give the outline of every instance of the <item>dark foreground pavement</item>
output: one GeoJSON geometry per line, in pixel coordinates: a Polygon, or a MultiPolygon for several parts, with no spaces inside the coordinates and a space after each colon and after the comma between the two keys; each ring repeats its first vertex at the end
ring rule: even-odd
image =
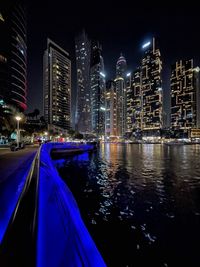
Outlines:
{"type": "Polygon", "coordinates": [[[27,180],[31,165],[38,149],[38,147],[26,147],[25,149],[13,152],[8,149],[1,149],[0,152],[0,220],[0,256],[1,266],[14,266],[13,264],[18,258],[21,266],[28,266],[26,261],[21,261],[24,258],[31,257],[31,255],[27,255],[27,252],[32,250],[27,248],[27,244],[30,244],[30,228],[34,218],[35,200],[34,196],[35,194],[35,190],[28,190],[28,195],[26,192],[26,188],[35,188],[35,185],[29,184],[27,180]],[[21,247],[20,244],[24,244],[21,247]]]}
{"type": "Polygon", "coordinates": [[[0,151],[0,183],[8,178],[13,174],[15,174],[18,172],[22,172],[27,168],[27,164],[33,159],[37,151],[38,147],[39,146],[32,146],[28,147],[28,145],[26,148],[21,150],[15,151],[10,151],[10,149],[8,148],[1,148],[0,151]]]}

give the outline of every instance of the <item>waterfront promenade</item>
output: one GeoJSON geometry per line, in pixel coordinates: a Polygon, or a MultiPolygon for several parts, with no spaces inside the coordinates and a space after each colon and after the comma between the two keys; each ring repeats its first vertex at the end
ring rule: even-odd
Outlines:
{"type": "Polygon", "coordinates": [[[9,148],[0,148],[0,183],[1,183],[6,180],[11,180],[13,176],[16,176],[17,174],[21,174],[27,171],[28,167],[30,167],[30,163],[31,163],[37,151],[38,147],[39,146],[28,146],[24,149],[13,152],[12,150],[11,152],[9,148]]]}
{"type": "MultiPolygon", "coordinates": [[[[26,243],[24,239],[27,234],[27,229],[30,228],[29,219],[30,219],[30,215],[33,211],[34,208],[30,209],[32,198],[27,201],[27,207],[30,211],[30,214],[27,210],[21,209],[22,205],[20,205],[27,181],[28,174],[35,156],[39,146],[28,146],[24,149],[13,152],[8,148],[1,148],[0,151],[0,218],[0,228],[1,262],[2,266],[11,266],[16,259],[16,254],[20,256],[19,251],[23,248],[23,246],[27,246],[27,242],[30,242],[29,235],[26,243]],[[17,251],[15,255],[14,255],[13,251],[17,251]],[[21,241],[23,244],[21,247],[21,241]]],[[[26,252],[24,250],[22,257],[23,258],[26,252]]]]}

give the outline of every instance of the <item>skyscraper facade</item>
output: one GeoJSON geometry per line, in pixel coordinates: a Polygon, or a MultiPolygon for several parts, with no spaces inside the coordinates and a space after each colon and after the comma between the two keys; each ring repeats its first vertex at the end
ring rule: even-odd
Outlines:
{"type": "Polygon", "coordinates": [[[163,124],[162,112],[163,108],[162,89],[162,80],[161,76],[162,68],[162,64],[160,51],[156,45],[155,38],[153,38],[152,41],[147,43],[143,45],[144,53],[141,64],[141,91],[142,101],[141,126],[144,135],[157,135],[163,124]]]}
{"type": "Polygon", "coordinates": [[[26,9],[24,1],[20,0],[16,1],[5,0],[1,1],[0,8],[0,31],[1,35],[0,48],[0,87],[1,85],[0,97],[5,103],[10,104],[20,111],[24,111],[27,107],[27,43],[27,37],[26,14],[26,9]]]}
{"type": "Polygon", "coordinates": [[[119,137],[123,137],[125,135],[126,129],[126,77],[127,65],[126,60],[122,54],[121,55],[118,60],[116,66],[116,77],[115,79],[116,87],[117,115],[117,134],[119,137]]]}
{"type": "Polygon", "coordinates": [[[49,130],[53,130],[54,132],[65,133],[70,129],[71,110],[71,63],[68,52],[67,52],[50,39],[47,39],[47,48],[44,53],[43,64],[43,90],[44,96],[43,95],[44,105],[44,116],[46,121],[48,125],[49,130]]]}
{"type": "Polygon", "coordinates": [[[172,67],[171,72],[171,125],[172,129],[177,130],[185,130],[199,127],[199,109],[200,101],[199,103],[200,98],[199,93],[200,93],[199,88],[199,68],[194,68],[193,63],[193,59],[188,60],[180,60],[175,63],[172,67]]]}
{"type": "Polygon", "coordinates": [[[197,104],[196,103],[197,115],[197,121],[196,128],[200,129],[200,69],[199,67],[195,67],[194,70],[194,86],[196,89],[196,102],[197,104]]]}
{"type": "Polygon", "coordinates": [[[76,61],[77,81],[77,88],[76,111],[76,127],[79,132],[86,133],[91,131],[91,112],[90,89],[90,42],[85,32],[85,31],[82,32],[76,37],[75,42],[76,61]]]}
{"type": "Polygon", "coordinates": [[[137,68],[130,76],[128,80],[127,87],[126,85],[127,93],[127,133],[129,136],[135,132],[141,130],[142,126],[142,102],[141,83],[141,73],[140,68],[137,68]],[[131,82],[129,80],[130,78],[131,82]]]}
{"type": "Polygon", "coordinates": [[[105,136],[106,140],[111,140],[116,138],[117,132],[117,112],[116,93],[116,85],[114,81],[111,80],[106,82],[105,102],[105,136]]]}
{"type": "Polygon", "coordinates": [[[126,87],[126,106],[127,104],[126,111],[126,135],[130,137],[132,133],[133,127],[133,94],[132,77],[132,73],[129,73],[127,78],[126,87]]]}
{"type": "Polygon", "coordinates": [[[91,47],[91,56],[90,77],[90,84],[91,106],[91,110],[92,128],[92,132],[96,134],[97,136],[101,136],[105,134],[105,83],[104,64],[102,55],[102,51],[101,47],[98,42],[94,41],[93,40],[91,47]]]}

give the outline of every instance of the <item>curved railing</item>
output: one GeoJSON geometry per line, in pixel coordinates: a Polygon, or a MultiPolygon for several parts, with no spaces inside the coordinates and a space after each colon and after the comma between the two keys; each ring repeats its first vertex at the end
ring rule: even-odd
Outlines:
{"type": "Polygon", "coordinates": [[[38,192],[39,196],[37,206],[38,206],[37,219],[37,267],[54,267],[58,266],[75,267],[83,266],[87,267],[101,267],[106,266],[101,256],[83,222],[77,205],[71,192],[67,186],[59,176],[57,171],[53,165],[50,155],[51,149],[56,147],[56,144],[49,143],[42,145],[40,155],[39,177],[38,192]]]}

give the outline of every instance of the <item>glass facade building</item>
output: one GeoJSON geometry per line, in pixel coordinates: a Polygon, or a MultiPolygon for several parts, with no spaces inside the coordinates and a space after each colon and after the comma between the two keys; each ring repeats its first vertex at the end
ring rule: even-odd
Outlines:
{"type": "Polygon", "coordinates": [[[1,1],[0,6],[0,32],[1,36],[0,47],[0,86],[1,88],[0,93],[0,97],[5,103],[10,104],[20,111],[26,110],[27,106],[27,36],[26,13],[26,7],[23,1],[11,1],[7,0],[5,1],[1,1]]]}
{"type": "Polygon", "coordinates": [[[71,117],[71,61],[67,52],[50,39],[47,39],[47,48],[44,53],[43,64],[43,91],[44,95],[43,97],[44,105],[44,115],[45,119],[48,124],[48,129],[57,132],[65,132],[70,129],[71,117]]]}
{"type": "Polygon", "coordinates": [[[91,106],[91,110],[92,128],[92,132],[98,136],[101,136],[105,134],[105,83],[104,64],[102,55],[102,51],[101,47],[98,42],[94,41],[93,40],[91,47],[91,56],[90,77],[90,84],[91,106]]]}
{"type": "Polygon", "coordinates": [[[200,101],[199,103],[200,98],[199,93],[199,68],[194,68],[193,63],[193,59],[188,60],[181,60],[177,61],[173,66],[172,64],[171,73],[171,127],[175,130],[197,128],[199,127],[199,109],[200,101]]]}
{"type": "Polygon", "coordinates": [[[76,111],[76,116],[75,120],[76,128],[79,132],[84,133],[92,132],[91,131],[91,112],[90,89],[90,42],[85,32],[86,31],[83,31],[76,37],[75,42],[76,61],[77,83],[77,88],[76,111]]]}
{"type": "Polygon", "coordinates": [[[126,130],[126,77],[127,65],[126,60],[122,54],[121,55],[118,60],[116,66],[116,76],[115,80],[116,86],[116,92],[117,110],[117,136],[122,137],[124,137],[126,130]]]}
{"type": "Polygon", "coordinates": [[[127,87],[126,85],[127,93],[127,133],[129,137],[133,132],[137,130],[141,130],[142,120],[142,116],[141,118],[142,112],[142,102],[141,83],[141,73],[140,68],[138,68],[128,77],[127,78],[127,87]]]}
{"type": "Polygon", "coordinates": [[[111,140],[116,138],[117,132],[117,112],[116,93],[116,85],[114,81],[111,80],[106,82],[105,104],[105,136],[107,140],[111,140]]]}
{"type": "Polygon", "coordinates": [[[156,45],[155,38],[153,38],[152,41],[147,43],[143,45],[144,53],[141,64],[141,93],[142,101],[141,106],[142,104],[141,121],[141,126],[144,135],[148,135],[152,136],[157,135],[159,131],[163,125],[163,109],[162,86],[162,80],[161,76],[162,68],[162,64],[160,51],[156,45]]]}

